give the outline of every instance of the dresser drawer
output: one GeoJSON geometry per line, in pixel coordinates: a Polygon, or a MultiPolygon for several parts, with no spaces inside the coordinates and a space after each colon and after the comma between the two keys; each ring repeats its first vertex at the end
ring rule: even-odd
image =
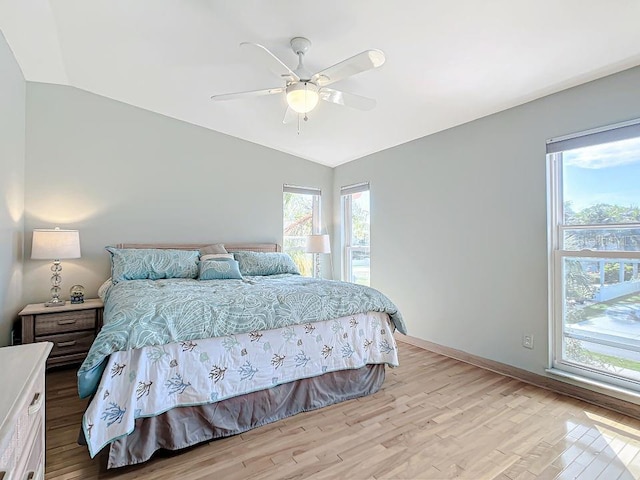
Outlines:
{"type": "Polygon", "coordinates": [[[4,480],[23,480],[28,477],[43,479],[45,459],[44,461],[45,389],[44,369],[47,357],[52,347],[51,343],[35,343],[25,345],[0,348],[0,387],[2,391],[0,406],[0,472],[4,472],[4,480]]]}
{"type": "Polygon", "coordinates": [[[65,312],[41,314],[35,316],[35,336],[39,337],[67,332],[75,332],[81,330],[95,330],[96,324],[96,311],[92,309],[90,310],[85,310],[65,312]]]}
{"type": "Polygon", "coordinates": [[[10,474],[15,470],[17,459],[16,447],[17,447],[14,436],[14,431],[9,424],[2,433],[6,436],[0,442],[0,480],[7,480],[10,474]]]}
{"type": "Polygon", "coordinates": [[[32,437],[35,429],[38,424],[42,422],[44,412],[43,407],[45,392],[45,385],[44,372],[40,372],[37,377],[32,387],[29,391],[26,397],[27,401],[22,406],[19,415],[15,435],[19,446],[17,452],[23,452],[27,443],[28,438],[32,437]]]}
{"type": "Polygon", "coordinates": [[[87,353],[95,337],[95,333],[90,330],[86,331],[40,337],[37,339],[40,341],[52,342],[54,345],[49,358],[54,358],[58,356],[68,355],[80,353],[87,353]]]}
{"type": "Polygon", "coordinates": [[[43,412],[39,412],[36,416],[34,428],[25,446],[26,448],[21,452],[14,470],[16,479],[21,480],[42,480],[44,477],[44,444],[43,440],[44,424],[44,417],[43,412]]]}
{"type": "MultiPolygon", "coordinates": [[[[10,478],[22,479],[28,464],[34,464],[29,453],[36,443],[41,443],[44,420],[44,400],[45,390],[44,371],[40,371],[31,386],[30,386],[16,412],[15,420],[8,444],[3,446],[3,450],[0,460],[0,471],[12,472],[10,478]]],[[[42,456],[42,448],[35,455],[42,456]]]]}
{"type": "MultiPolygon", "coordinates": [[[[36,429],[29,441],[31,449],[27,456],[25,450],[24,463],[21,472],[17,478],[27,480],[44,480],[44,438],[43,434],[44,430],[44,420],[43,415],[40,415],[36,429]]],[[[20,467],[15,471],[20,472],[20,467]]]]}

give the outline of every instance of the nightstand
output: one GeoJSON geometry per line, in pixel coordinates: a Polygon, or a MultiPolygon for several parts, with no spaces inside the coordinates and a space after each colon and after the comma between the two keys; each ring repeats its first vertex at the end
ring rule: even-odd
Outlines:
{"type": "Polygon", "coordinates": [[[47,367],[79,363],[83,361],[96,335],[102,326],[103,302],[99,299],[90,299],[80,304],[72,304],[68,302],[63,306],[57,307],[45,307],[43,303],[27,305],[19,314],[22,321],[22,343],[27,344],[35,342],[52,342],[54,346],[47,362],[47,367]]]}

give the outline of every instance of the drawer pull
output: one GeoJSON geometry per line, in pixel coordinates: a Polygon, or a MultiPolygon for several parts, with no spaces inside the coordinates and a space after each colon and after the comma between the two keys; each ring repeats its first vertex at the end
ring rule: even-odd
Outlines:
{"type": "Polygon", "coordinates": [[[72,341],[60,342],[56,344],[58,348],[70,347],[76,345],[77,341],[75,340],[70,340],[72,341]]]}
{"type": "Polygon", "coordinates": [[[69,319],[65,320],[58,320],[57,323],[59,325],[66,325],[75,324],[77,321],[77,319],[69,319]]]}
{"type": "Polygon", "coordinates": [[[35,477],[35,473],[34,471],[30,471],[25,478],[25,480],[33,480],[35,477]]]}
{"type": "Polygon", "coordinates": [[[42,406],[43,402],[43,397],[40,392],[36,392],[31,403],[28,408],[28,415],[32,415],[38,412],[42,406]]]}

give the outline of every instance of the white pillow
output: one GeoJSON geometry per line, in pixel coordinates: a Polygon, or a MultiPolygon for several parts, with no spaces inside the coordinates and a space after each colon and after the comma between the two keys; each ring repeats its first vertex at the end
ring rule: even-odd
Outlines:
{"type": "Polygon", "coordinates": [[[233,254],[229,253],[220,253],[216,254],[206,254],[201,256],[200,259],[202,261],[218,259],[223,258],[230,259],[234,259],[234,258],[233,254]]]}
{"type": "Polygon", "coordinates": [[[105,296],[108,290],[112,285],[112,280],[113,279],[109,278],[99,287],[98,292],[98,296],[104,303],[105,296]]]}

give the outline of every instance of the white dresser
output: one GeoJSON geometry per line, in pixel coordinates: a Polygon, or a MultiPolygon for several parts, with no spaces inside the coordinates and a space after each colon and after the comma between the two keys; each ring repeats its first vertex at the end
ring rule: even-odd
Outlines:
{"type": "Polygon", "coordinates": [[[53,343],[43,342],[17,346],[0,348],[0,480],[44,480],[45,428],[45,364],[53,343]]]}

